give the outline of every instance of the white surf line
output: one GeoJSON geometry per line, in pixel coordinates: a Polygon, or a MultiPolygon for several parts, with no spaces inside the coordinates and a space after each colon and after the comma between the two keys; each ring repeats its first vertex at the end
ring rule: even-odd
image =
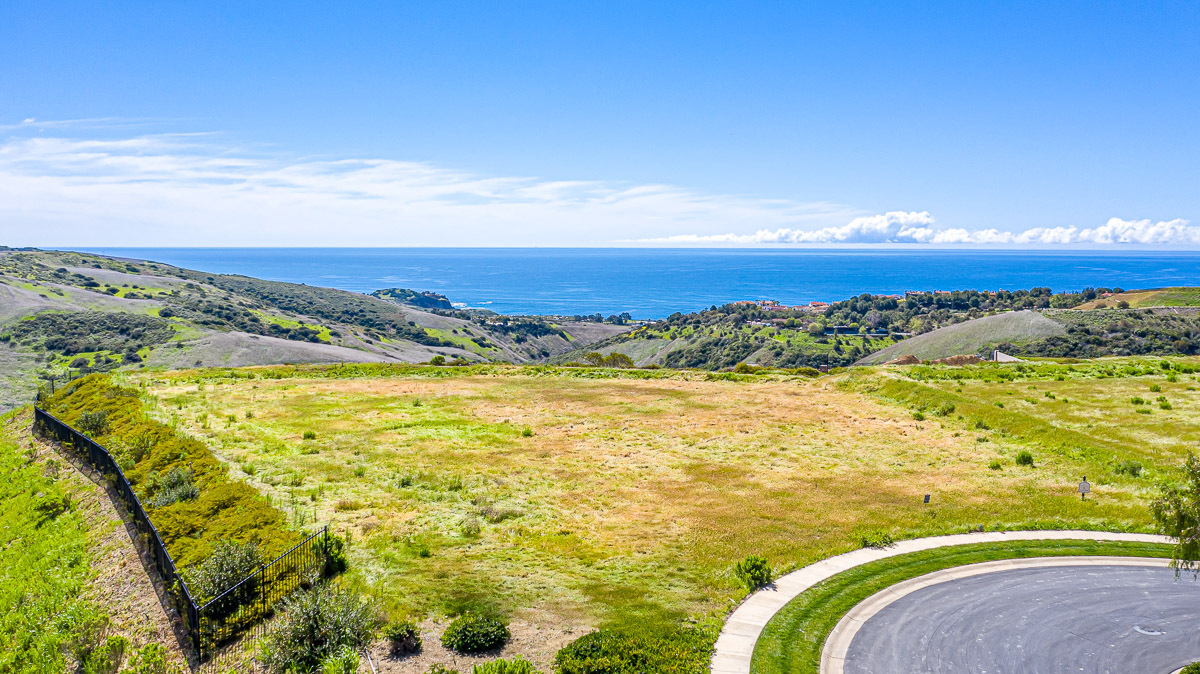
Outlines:
{"type": "Polygon", "coordinates": [[[778,579],[775,583],[748,596],[728,617],[717,640],[710,666],[711,674],[748,674],[755,645],[767,622],[790,601],[809,588],[841,572],[866,563],[899,555],[937,548],[978,543],[1038,540],[1077,540],[1172,543],[1173,539],[1160,535],[1082,531],[1062,531],[1042,530],[960,534],[905,540],[885,549],[864,548],[828,558],[792,572],[778,579]]]}
{"type": "Polygon", "coordinates": [[[948,568],[906,580],[884,589],[854,606],[839,622],[825,643],[821,655],[819,674],[844,674],[844,663],[851,643],[865,622],[893,603],[914,592],[934,585],[985,574],[1018,569],[1075,566],[1116,566],[1167,567],[1171,560],[1158,558],[1085,556],[1065,556],[998,560],[948,568]]]}

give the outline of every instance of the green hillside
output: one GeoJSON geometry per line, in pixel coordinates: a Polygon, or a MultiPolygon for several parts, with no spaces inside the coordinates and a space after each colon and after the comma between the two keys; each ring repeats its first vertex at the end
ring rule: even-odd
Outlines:
{"type": "Polygon", "coordinates": [[[387,299],[334,289],[201,272],[149,261],[121,259],[74,252],[0,249],[0,410],[27,403],[40,378],[83,372],[149,367],[239,366],[292,363],[385,362],[422,362],[438,356],[454,362],[537,362],[627,329],[621,326],[585,321],[552,322],[534,317],[518,319],[442,311],[440,296],[401,289],[388,290],[387,299]],[[437,306],[428,309],[411,306],[417,297],[437,306]]]}
{"type": "Polygon", "coordinates": [[[1066,334],[1066,329],[1062,324],[1034,311],[1027,310],[989,316],[937,329],[927,333],[917,335],[876,352],[860,360],[857,364],[880,364],[909,354],[921,360],[932,360],[961,354],[976,354],[987,351],[1002,343],[1022,343],[1038,338],[1066,334]]]}

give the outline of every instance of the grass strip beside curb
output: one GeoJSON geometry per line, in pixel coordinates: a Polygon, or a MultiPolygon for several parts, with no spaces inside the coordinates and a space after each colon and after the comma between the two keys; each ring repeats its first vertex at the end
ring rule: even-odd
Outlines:
{"type": "Polygon", "coordinates": [[[838,621],[854,606],[876,593],[899,582],[944,569],[993,560],[1059,556],[1092,556],[1171,557],[1172,546],[1166,544],[1093,541],[1045,540],[974,544],[922,551],[870,562],[838,574],[801,593],[771,618],[757,641],[751,665],[751,674],[818,674],[823,645],[838,621]]]}

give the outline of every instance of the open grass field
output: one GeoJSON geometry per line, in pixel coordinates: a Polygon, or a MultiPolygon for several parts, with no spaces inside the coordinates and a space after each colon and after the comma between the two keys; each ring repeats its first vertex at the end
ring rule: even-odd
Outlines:
{"type": "MultiPolygon", "coordinates": [[[[1200,436],[1196,375],[1161,369],[1158,359],[1124,359],[1097,366],[1056,364],[969,368],[862,369],[813,380],[775,375],[725,376],[691,372],[635,372],[495,366],[464,368],[349,366],[132,373],[122,376],[145,390],[151,413],[209,444],[235,476],[266,492],[298,525],[315,520],[353,534],[350,550],[356,580],[394,614],[439,617],[467,610],[499,612],[533,624],[576,633],[596,626],[650,631],[687,621],[715,622],[744,595],[729,568],[751,553],[766,555],[780,572],[860,546],[860,538],[884,532],[897,538],[963,531],[968,527],[1004,528],[1067,527],[1148,531],[1155,479],[1168,474],[1200,436]],[[1095,488],[1083,502],[1074,488],[1085,473],[1095,488]],[[1034,467],[1015,465],[1021,449],[1034,455],[1034,467]],[[1144,465],[1140,478],[1131,474],[1127,460],[1144,465]],[[1135,395],[1153,404],[1133,405],[1135,395]]],[[[1193,369],[1197,362],[1178,358],[1176,368],[1193,369]]]]}

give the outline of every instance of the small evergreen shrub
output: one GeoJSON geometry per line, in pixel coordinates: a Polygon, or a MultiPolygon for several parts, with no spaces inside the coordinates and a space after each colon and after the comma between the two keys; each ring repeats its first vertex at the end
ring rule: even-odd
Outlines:
{"type": "Polygon", "coordinates": [[[947,402],[943,402],[934,409],[933,413],[937,416],[942,417],[946,417],[954,413],[957,407],[953,403],[947,402]]]}
{"type": "Polygon", "coordinates": [[[1117,474],[1121,474],[1136,478],[1141,476],[1143,469],[1143,465],[1141,462],[1134,460],[1126,460],[1118,464],[1114,470],[1117,474]]]}
{"type": "Polygon", "coordinates": [[[109,432],[108,413],[105,409],[97,411],[84,411],[80,413],[76,425],[77,429],[93,439],[105,435],[109,432]]]}
{"type": "Polygon", "coordinates": [[[307,430],[303,432],[303,440],[312,440],[316,439],[317,435],[315,431],[311,430],[307,430]]]}
{"type": "Polygon", "coordinates": [[[165,647],[156,643],[150,643],[135,651],[131,656],[120,674],[182,674],[181,668],[168,662],[168,653],[165,647]]]}
{"type": "Polygon", "coordinates": [[[650,672],[669,672],[673,674],[708,674],[710,661],[716,637],[716,631],[700,628],[687,628],[665,634],[649,635],[633,635],[607,630],[602,630],[584,635],[559,651],[555,657],[556,674],[642,674],[650,672]]]}
{"type": "Polygon", "coordinates": [[[359,655],[353,647],[349,646],[344,646],[334,653],[328,656],[321,662],[320,669],[321,674],[356,674],[359,664],[359,655]]]}
{"type": "Polygon", "coordinates": [[[1191,664],[1181,670],[1180,674],[1200,674],[1200,661],[1195,663],[1191,664]]]}
{"type": "Polygon", "coordinates": [[[873,548],[882,549],[890,547],[895,544],[895,540],[891,534],[886,532],[869,532],[859,536],[860,547],[865,548],[873,548]]]}
{"type": "Polygon", "coordinates": [[[1017,465],[1029,467],[1034,467],[1034,459],[1032,454],[1027,450],[1022,450],[1017,453],[1015,461],[1017,465]]]}
{"type": "Polygon", "coordinates": [[[307,672],[322,666],[327,659],[338,656],[347,648],[356,651],[366,647],[373,637],[375,617],[371,606],[354,592],[325,583],[310,590],[293,595],[282,602],[282,617],[275,622],[263,640],[260,660],[270,674],[288,674],[292,672],[307,672]]]}
{"type": "Polygon", "coordinates": [[[317,551],[325,555],[326,560],[322,574],[327,577],[343,573],[348,567],[348,562],[345,550],[346,544],[346,539],[333,533],[320,538],[315,541],[317,551]]]}
{"type": "Polygon", "coordinates": [[[742,583],[748,591],[752,592],[770,583],[773,579],[773,571],[766,559],[756,555],[750,555],[735,565],[734,573],[742,583]]]}
{"type": "MultiPolygon", "coordinates": [[[[241,544],[230,540],[221,540],[215,544],[209,556],[192,570],[184,574],[189,589],[197,601],[203,602],[218,596],[244,579],[259,568],[265,562],[256,543],[241,544]]],[[[237,605],[242,602],[232,602],[237,605]]]]}
{"type": "Polygon", "coordinates": [[[993,460],[988,465],[989,469],[994,470],[1002,470],[1002,465],[999,460],[993,460]]]}
{"type": "Polygon", "coordinates": [[[390,655],[395,656],[419,652],[422,645],[419,629],[414,622],[406,620],[390,622],[383,628],[381,636],[390,643],[390,655]]]}
{"type": "Polygon", "coordinates": [[[917,421],[924,421],[926,418],[924,414],[920,410],[912,413],[913,419],[917,421]]]}
{"type": "Polygon", "coordinates": [[[476,653],[492,650],[503,646],[511,636],[507,626],[500,620],[470,613],[466,613],[453,621],[442,635],[441,642],[444,647],[463,653],[476,653]]]}
{"type": "Polygon", "coordinates": [[[81,663],[83,674],[116,674],[124,659],[125,650],[128,646],[128,641],[122,636],[108,636],[103,643],[99,645],[84,656],[81,663]]]}
{"type": "Polygon", "coordinates": [[[540,674],[533,664],[519,655],[511,660],[499,659],[489,662],[473,666],[472,670],[472,674],[540,674]]]}
{"type": "Polygon", "coordinates": [[[195,501],[199,496],[199,489],[195,483],[192,471],[176,465],[164,475],[157,473],[150,473],[147,482],[147,490],[151,493],[150,506],[157,508],[166,507],[182,501],[195,501]]]}
{"type": "Polygon", "coordinates": [[[1161,392],[1162,389],[1160,384],[1154,384],[1152,385],[1151,385],[1149,390],[1152,392],[1161,392]]]}

